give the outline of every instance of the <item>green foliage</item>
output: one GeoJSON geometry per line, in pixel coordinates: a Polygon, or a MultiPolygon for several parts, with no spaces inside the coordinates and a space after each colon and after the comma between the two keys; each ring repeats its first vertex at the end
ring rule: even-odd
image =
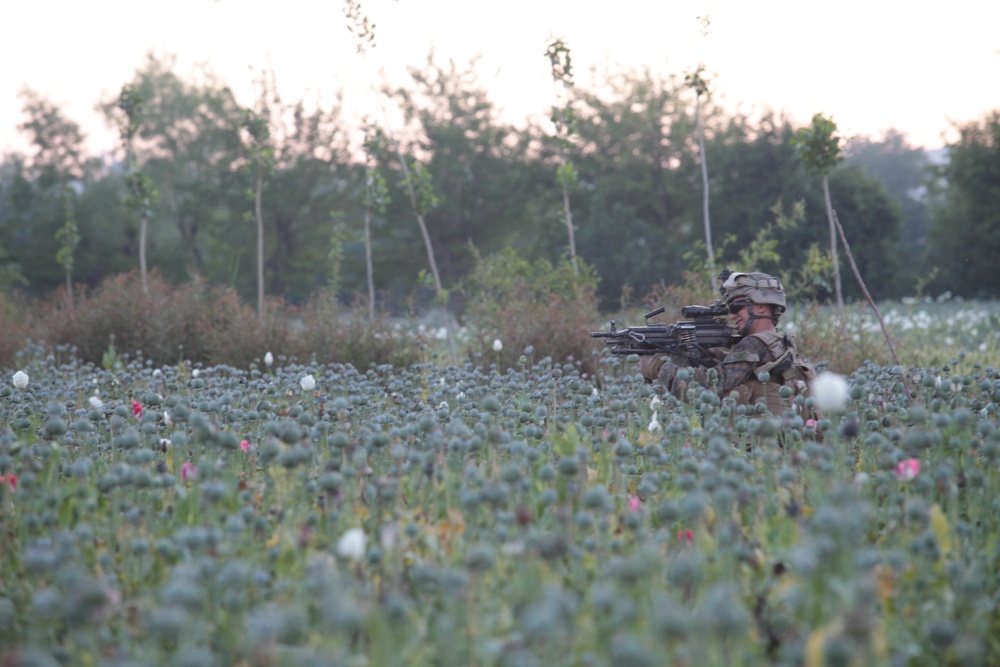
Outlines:
{"type": "Polygon", "coordinates": [[[514,366],[527,348],[536,360],[547,356],[558,362],[572,359],[593,371],[592,352],[597,348],[587,334],[599,319],[594,293],[598,280],[593,268],[579,261],[577,274],[567,257],[554,265],[544,258],[531,262],[509,248],[485,257],[477,256],[477,266],[462,283],[461,291],[466,301],[465,324],[473,332],[469,348],[472,355],[483,363],[497,362],[501,367],[514,366]],[[494,340],[501,340],[503,350],[497,355],[493,350],[494,340]]]}
{"type": "Polygon", "coordinates": [[[840,137],[836,135],[837,126],[833,120],[818,113],[812,117],[810,126],[798,129],[793,139],[793,144],[798,150],[807,170],[813,174],[821,176],[827,175],[844,157],[841,150],[840,137]]]}
{"type": "Polygon", "coordinates": [[[100,364],[103,369],[109,372],[120,372],[124,365],[121,357],[118,353],[114,343],[114,334],[112,334],[107,348],[102,355],[100,364]]]}
{"type": "MultiPolygon", "coordinates": [[[[427,225],[443,285],[454,285],[474,267],[469,241],[485,255],[512,246],[529,258],[556,261],[566,249],[566,232],[549,221],[566,218],[567,206],[552,191],[571,187],[576,249],[602,277],[598,295],[610,306],[626,288],[640,293],[683,280],[684,254],[697,240],[701,193],[691,186],[699,165],[690,79],[639,72],[610,72],[593,92],[576,87],[567,44],[554,39],[546,63],[554,68],[562,126],[573,135],[501,122],[488,86],[480,85],[473,64],[414,68],[410,84],[381,91],[405,119],[403,155],[420,157],[434,183],[419,209],[428,211],[427,225]]],[[[17,265],[32,294],[41,295],[63,283],[66,271],[53,260],[52,238],[66,221],[59,191],[69,182],[75,193],[75,217],[81,239],[74,255],[73,282],[93,287],[110,274],[133,267],[138,248],[137,211],[149,213],[148,263],[175,285],[197,274],[212,284],[232,285],[245,299],[254,293],[254,230],[243,222],[247,193],[256,187],[248,153],[249,120],[229,88],[206,70],[177,72],[174,59],[149,57],[119,95],[103,104],[109,117],[122,123],[146,182],[119,166],[101,170],[85,153],[79,128],[43,97],[25,93],[27,121],[19,128],[32,143],[27,155],[10,155],[0,168],[0,243],[11,278],[17,265]]],[[[428,264],[415,249],[424,244],[406,197],[387,198],[383,206],[367,200],[369,168],[390,184],[400,179],[401,166],[383,141],[375,141],[366,164],[350,146],[354,130],[338,107],[280,103],[275,93],[269,130],[274,170],[268,177],[262,217],[267,220],[265,270],[269,291],[299,305],[328,281],[329,214],[340,211],[353,236],[343,244],[342,293],[366,288],[369,250],[374,286],[391,307],[400,311],[413,296],[418,272],[428,264]],[[366,208],[371,211],[369,246],[361,242],[366,208]]],[[[854,140],[843,149],[849,163],[828,173],[838,213],[866,281],[879,298],[904,296],[916,287],[935,291],[993,290],[988,253],[975,251],[990,247],[989,150],[949,176],[928,196],[921,191],[922,153],[891,133],[884,141],[854,140]],[[933,236],[928,244],[926,211],[931,203],[938,208],[933,236]],[[917,272],[939,269],[933,282],[917,272]],[[882,193],[872,186],[877,179],[888,185],[882,193]],[[969,196],[957,194],[963,181],[969,196]],[[928,257],[929,244],[940,250],[928,257]]],[[[733,115],[702,96],[706,159],[716,173],[711,182],[713,246],[751,247],[774,201],[806,201],[806,219],[775,246],[785,270],[808,262],[807,249],[819,240],[824,207],[820,185],[795,156],[811,144],[792,142],[798,128],[782,117],[733,115]]],[[[967,158],[989,137],[985,128],[969,142],[967,158]]],[[[346,3],[345,12],[363,22],[360,3],[346,3]]],[[[844,296],[860,298],[859,289],[848,278],[844,296]]],[[[830,126],[801,128],[814,140],[830,126]]]]}
{"type": "Polygon", "coordinates": [[[577,186],[579,179],[579,175],[576,167],[573,162],[563,162],[558,167],[556,171],[556,180],[558,185],[562,188],[567,190],[571,190],[577,186]]]}
{"type": "Polygon", "coordinates": [[[416,204],[416,213],[422,216],[426,215],[440,204],[440,200],[435,191],[433,181],[430,172],[424,163],[414,159],[410,164],[409,172],[412,180],[416,204]]]}
{"type": "Polygon", "coordinates": [[[430,356],[427,334],[421,332],[413,322],[393,319],[384,313],[377,313],[375,318],[371,320],[366,304],[359,302],[347,307],[341,305],[332,290],[320,290],[298,312],[301,328],[290,342],[286,353],[304,361],[350,364],[360,369],[387,364],[397,367],[405,367],[428,360],[430,356]]]}
{"type": "Polygon", "coordinates": [[[329,268],[328,288],[334,295],[338,292],[341,282],[342,267],[344,259],[344,244],[350,237],[346,224],[340,215],[332,214],[333,223],[327,259],[329,268]]]}
{"type": "Polygon", "coordinates": [[[159,200],[159,193],[154,183],[150,177],[142,172],[137,171],[129,174],[125,177],[126,191],[123,201],[125,208],[129,211],[148,218],[152,213],[159,200]]]}
{"type": "Polygon", "coordinates": [[[125,84],[121,89],[117,107],[124,115],[119,117],[119,128],[126,155],[127,166],[129,171],[126,177],[126,193],[124,201],[127,210],[138,214],[145,219],[151,215],[158,199],[158,193],[152,180],[145,174],[140,171],[134,144],[143,122],[143,109],[146,99],[141,90],[133,84],[125,84]]]}
{"type": "Polygon", "coordinates": [[[0,297],[0,367],[13,366],[16,353],[34,341],[54,349],[70,349],[78,359],[113,370],[138,357],[159,365],[176,363],[178,359],[199,365],[220,364],[244,369],[270,349],[288,359],[349,363],[365,369],[370,363],[406,365],[427,359],[427,339],[412,326],[381,313],[371,322],[360,305],[340,307],[332,291],[321,291],[300,308],[286,307],[279,299],[266,300],[263,319],[230,288],[212,288],[198,280],[174,289],[154,271],[149,277],[147,293],[143,293],[137,274],[122,274],[79,296],[74,310],[58,299],[29,308],[10,297],[0,297]]]}
{"type": "Polygon", "coordinates": [[[796,270],[787,273],[783,283],[789,302],[801,304],[804,308],[808,303],[816,303],[821,295],[828,293],[832,290],[833,264],[829,253],[821,250],[818,244],[811,244],[806,252],[804,263],[796,270]]]}
{"type": "Polygon", "coordinates": [[[56,261],[65,269],[68,281],[74,265],[74,253],[80,241],[79,229],[76,223],[72,196],[68,189],[64,192],[65,212],[65,224],[56,232],[55,239],[59,245],[56,255],[56,261]]]}
{"type": "MultiPolygon", "coordinates": [[[[740,242],[735,234],[727,235],[715,254],[720,260],[720,265],[739,271],[762,271],[782,276],[783,261],[778,249],[782,237],[800,225],[805,215],[805,202],[800,200],[794,203],[790,212],[786,214],[783,204],[779,199],[770,210],[774,221],[754,226],[756,233],[748,242],[740,242]]],[[[693,274],[698,276],[697,280],[698,284],[711,284],[712,268],[705,258],[704,244],[699,242],[684,254],[689,270],[686,275],[689,282],[693,279],[693,274]]]]}
{"type": "Polygon", "coordinates": [[[366,177],[365,206],[370,212],[382,215],[386,212],[388,206],[392,199],[385,175],[378,165],[379,156],[388,150],[388,140],[383,130],[375,125],[365,121],[365,138],[363,147],[365,152],[365,171],[366,177]]]}
{"type": "MultiPolygon", "coordinates": [[[[552,36],[546,47],[546,56],[550,63],[552,80],[559,89],[564,92],[573,88],[574,82],[571,50],[564,39],[552,36]]],[[[577,119],[571,100],[567,99],[561,106],[553,106],[550,118],[556,129],[556,136],[562,141],[568,144],[570,138],[577,133],[577,119]]]]}
{"type": "Polygon", "coordinates": [[[1000,111],[993,111],[978,120],[957,126],[960,138],[948,147],[948,162],[938,169],[942,199],[933,211],[933,223],[929,245],[931,266],[939,267],[939,274],[933,284],[939,291],[948,290],[967,297],[982,297],[996,295],[996,252],[1000,244],[1000,127],[1000,111]]]}
{"type": "MultiPolygon", "coordinates": [[[[141,356],[125,358],[119,372],[35,352],[19,358],[30,385],[0,384],[1,647],[13,665],[77,664],[238,665],[413,664],[445,667],[533,665],[877,665],[990,665],[1000,650],[996,612],[1000,423],[996,407],[1000,370],[959,358],[945,367],[894,367],[868,360],[843,377],[843,394],[823,399],[841,407],[817,423],[760,413],[691,383],[684,397],[659,396],[628,369],[602,367],[592,376],[574,365],[536,358],[508,369],[377,363],[363,367],[290,358],[276,347],[274,365],[251,362],[249,368],[150,363],[141,356]]],[[[958,314],[912,303],[914,322],[933,309],[931,339],[958,314]]],[[[973,335],[996,334],[996,322],[982,318],[973,335]]],[[[321,319],[332,325],[351,314],[330,309],[321,319]]]]}
{"type": "Polygon", "coordinates": [[[929,186],[932,173],[928,156],[924,150],[911,146],[902,133],[889,130],[881,141],[855,136],[845,148],[846,155],[845,166],[858,166],[870,177],[884,184],[887,195],[899,205],[902,217],[898,253],[908,259],[899,267],[901,285],[907,287],[919,281],[926,282],[925,268],[928,262],[928,236],[931,225],[930,211],[934,198],[929,186]]]}

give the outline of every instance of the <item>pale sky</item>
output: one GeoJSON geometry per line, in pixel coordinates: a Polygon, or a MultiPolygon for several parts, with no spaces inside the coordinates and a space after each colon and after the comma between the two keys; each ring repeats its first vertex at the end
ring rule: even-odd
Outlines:
{"type": "Polygon", "coordinates": [[[63,106],[65,114],[84,128],[93,152],[115,148],[117,131],[105,127],[94,106],[103,99],[113,99],[151,51],[178,56],[177,73],[186,77],[202,62],[232,87],[243,105],[254,101],[250,68],[274,70],[279,91],[286,101],[327,99],[343,89],[348,109],[370,110],[373,100],[368,77],[384,69],[394,82],[403,84],[406,66],[422,67],[432,46],[442,63],[451,58],[462,64],[479,55],[480,80],[514,123],[529,113],[545,114],[556,98],[544,49],[551,36],[562,37],[571,49],[578,83],[586,85],[591,68],[642,67],[681,76],[702,62],[713,77],[714,95],[726,107],[751,112],[771,107],[804,124],[816,112],[833,117],[844,137],[859,134],[875,137],[892,127],[905,133],[913,145],[936,149],[954,135],[950,122],[975,120],[1000,106],[1000,2],[976,0],[916,3],[911,0],[843,0],[839,2],[706,0],[361,0],[362,9],[376,24],[377,45],[362,62],[346,25],[340,0],[5,0],[0,38],[0,153],[26,147],[15,126],[23,120],[18,92],[25,85],[63,106]],[[710,18],[710,33],[703,37],[698,16],[710,18]]]}

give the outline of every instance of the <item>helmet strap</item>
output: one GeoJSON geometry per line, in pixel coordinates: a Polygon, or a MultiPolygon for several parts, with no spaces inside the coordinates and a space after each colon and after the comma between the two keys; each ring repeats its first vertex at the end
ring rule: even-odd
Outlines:
{"type": "Polygon", "coordinates": [[[772,310],[772,315],[760,315],[753,312],[752,309],[753,304],[751,304],[747,307],[751,309],[748,314],[747,320],[743,327],[737,332],[737,336],[742,339],[749,335],[755,321],[760,319],[769,320],[776,326],[778,321],[778,316],[774,315],[772,310]]]}

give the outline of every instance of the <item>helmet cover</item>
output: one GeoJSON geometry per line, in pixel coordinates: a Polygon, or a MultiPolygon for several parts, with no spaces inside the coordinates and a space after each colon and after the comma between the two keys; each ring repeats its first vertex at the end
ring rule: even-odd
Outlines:
{"type": "Polygon", "coordinates": [[[765,304],[774,306],[775,315],[781,315],[786,309],[786,301],[783,287],[778,279],[767,274],[758,272],[750,273],[734,272],[726,270],[719,275],[722,282],[720,291],[726,302],[730,303],[740,297],[744,297],[757,304],[765,304]]]}

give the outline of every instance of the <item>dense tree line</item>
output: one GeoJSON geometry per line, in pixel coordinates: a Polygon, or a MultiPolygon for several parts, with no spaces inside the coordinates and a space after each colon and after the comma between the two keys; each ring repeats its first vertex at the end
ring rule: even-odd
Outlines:
{"type": "MultiPolygon", "coordinates": [[[[679,80],[644,71],[611,73],[600,91],[572,89],[576,131],[569,144],[538,123],[515,126],[505,121],[473,70],[429,61],[412,72],[412,85],[381,90],[385,102],[402,112],[399,128],[381,128],[370,143],[368,165],[356,137],[365,129],[346,119],[338,103],[324,108],[282,100],[274,86],[261,88],[274,161],[261,190],[267,292],[300,304],[319,288],[333,285],[344,298],[367,292],[363,219],[370,214],[373,277],[384,306],[397,308],[430,294],[419,283],[428,261],[410,200],[405,194],[399,155],[421,171],[427,196],[427,228],[445,286],[457,286],[479,257],[510,246],[529,259],[558,259],[568,251],[557,165],[568,155],[578,174],[570,195],[578,254],[600,275],[599,295],[614,304],[626,288],[641,296],[657,283],[673,283],[703,262],[702,187],[692,91],[679,80]],[[366,196],[374,173],[387,185],[382,205],[372,209],[366,196]]],[[[989,279],[1000,238],[1000,115],[965,125],[945,164],[932,168],[925,155],[893,131],[881,140],[857,137],[845,143],[846,160],[829,174],[831,198],[868,288],[879,298],[899,297],[928,289],[995,298],[1000,283],[989,279]]],[[[132,144],[136,165],[153,183],[147,263],[171,282],[195,277],[234,287],[251,302],[256,294],[256,228],[252,220],[254,187],[244,110],[224,83],[207,72],[190,81],[175,73],[172,61],[150,56],[129,83],[142,101],[142,115],[132,144]]],[[[93,286],[110,274],[136,268],[140,223],[123,203],[128,169],[121,154],[106,158],[84,155],[81,128],[48,100],[25,91],[23,131],[33,146],[28,154],[6,155],[0,165],[0,289],[20,288],[39,296],[67,282],[93,286]],[[80,239],[56,260],[57,232],[74,227],[80,239]]],[[[702,108],[717,266],[754,256],[760,268],[809,284],[808,294],[824,301],[832,295],[822,260],[827,231],[821,184],[803,168],[792,139],[797,127],[775,113],[754,119],[713,105],[710,99],[702,108]]],[[[110,123],[122,123],[121,106],[108,99],[102,105],[110,123]]],[[[859,299],[860,289],[847,278],[844,296],[859,299]]]]}

